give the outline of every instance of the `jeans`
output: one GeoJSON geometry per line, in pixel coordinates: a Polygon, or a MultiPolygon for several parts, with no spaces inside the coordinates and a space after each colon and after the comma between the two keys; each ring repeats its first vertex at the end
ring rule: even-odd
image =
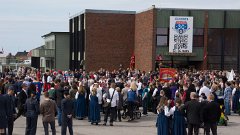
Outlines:
{"type": "Polygon", "coordinates": [[[25,135],[36,135],[37,125],[38,116],[34,116],[36,117],[26,117],[26,130],[25,135]]]}
{"type": "Polygon", "coordinates": [[[211,130],[213,135],[217,135],[217,124],[216,123],[212,124],[208,123],[205,123],[205,127],[206,135],[210,135],[210,128],[211,130]]]}
{"type": "Polygon", "coordinates": [[[193,135],[193,129],[194,131],[194,135],[198,135],[199,133],[199,125],[195,124],[188,124],[188,135],[193,135]]]}
{"type": "Polygon", "coordinates": [[[51,122],[43,122],[43,124],[45,135],[49,135],[48,125],[50,124],[51,129],[52,131],[52,135],[56,135],[55,121],[51,122]]]}
{"type": "Polygon", "coordinates": [[[110,108],[106,108],[106,110],[104,118],[104,122],[107,123],[107,121],[110,114],[110,123],[113,123],[114,117],[115,119],[116,111],[116,107],[108,107],[110,108]]]}
{"type": "Polygon", "coordinates": [[[72,126],[73,122],[72,123],[72,118],[67,118],[67,116],[63,116],[65,117],[61,120],[64,120],[62,122],[61,135],[66,135],[67,128],[67,126],[69,130],[69,134],[72,135],[73,135],[73,130],[72,126]]]}
{"type": "Polygon", "coordinates": [[[121,121],[121,109],[117,109],[117,116],[119,121],[121,121]]]}
{"type": "Polygon", "coordinates": [[[231,114],[230,107],[231,109],[230,105],[230,101],[226,100],[224,100],[225,111],[225,115],[231,115],[231,114]]]}
{"type": "Polygon", "coordinates": [[[147,113],[147,98],[144,98],[142,102],[143,110],[143,114],[146,115],[147,113]]]}
{"type": "Polygon", "coordinates": [[[58,116],[57,114],[58,118],[58,125],[61,126],[62,124],[62,111],[61,107],[57,107],[58,116]]]}

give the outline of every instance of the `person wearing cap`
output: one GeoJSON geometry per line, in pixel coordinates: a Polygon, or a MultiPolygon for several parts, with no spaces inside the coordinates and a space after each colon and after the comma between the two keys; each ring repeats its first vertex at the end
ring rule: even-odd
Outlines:
{"type": "Polygon", "coordinates": [[[8,135],[12,135],[14,123],[14,119],[16,116],[15,101],[14,92],[14,88],[15,87],[11,86],[7,88],[9,89],[8,90],[6,95],[5,96],[7,100],[9,112],[8,113],[8,135]]]}
{"type": "Polygon", "coordinates": [[[73,122],[72,118],[73,116],[74,108],[74,104],[73,100],[71,100],[70,96],[68,91],[64,91],[64,98],[61,102],[62,116],[61,135],[66,135],[67,126],[69,130],[69,134],[72,135],[73,135],[73,127],[72,129],[73,122]]]}
{"type": "Polygon", "coordinates": [[[31,96],[27,99],[24,107],[26,114],[26,128],[25,135],[36,135],[37,126],[38,114],[40,113],[39,104],[36,98],[36,91],[32,91],[31,94],[31,96]]]}

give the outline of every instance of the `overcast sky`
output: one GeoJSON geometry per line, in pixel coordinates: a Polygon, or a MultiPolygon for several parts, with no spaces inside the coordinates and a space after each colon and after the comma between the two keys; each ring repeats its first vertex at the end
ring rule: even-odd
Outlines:
{"type": "Polygon", "coordinates": [[[220,9],[240,9],[240,0],[0,0],[0,48],[4,47],[2,48],[7,52],[11,52],[15,54],[18,51],[22,51],[26,50],[28,51],[41,45],[43,45],[43,40],[41,36],[48,33],[52,31],[68,31],[68,24],[69,16],[73,15],[86,9],[96,9],[119,10],[123,10],[140,11],[148,8],[152,5],[156,5],[156,7],[169,8],[191,8],[220,9]]]}

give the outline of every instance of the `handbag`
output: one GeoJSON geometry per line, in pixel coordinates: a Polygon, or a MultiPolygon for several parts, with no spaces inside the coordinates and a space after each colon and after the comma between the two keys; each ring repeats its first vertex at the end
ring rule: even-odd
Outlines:
{"type": "Polygon", "coordinates": [[[110,102],[105,101],[103,105],[104,108],[107,108],[111,106],[111,101],[112,103],[113,96],[115,92],[115,88],[114,91],[110,100],[110,102]]]}

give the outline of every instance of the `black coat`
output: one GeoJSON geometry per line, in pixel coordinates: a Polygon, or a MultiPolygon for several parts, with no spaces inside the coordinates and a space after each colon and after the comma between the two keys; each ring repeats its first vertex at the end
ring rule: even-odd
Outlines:
{"type": "Polygon", "coordinates": [[[65,98],[61,101],[62,116],[63,119],[66,119],[67,117],[67,115],[72,115],[74,111],[74,104],[73,100],[65,98]]]}
{"type": "Polygon", "coordinates": [[[8,108],[9,109],[8,116],[9,118],[13,118],[13,115],[16,114],[15,103],[15,97],[13,96],[11,96],[7,94],[5,96],[7,100],[8,108]]]}
{"type": "Polygon", "coordinates": [[[202,115],[204,123],[206,123],[213,124],[218,122],[220,118],[221,114],[221,112],[220,105],[217,103],[213,101],[208,103],[204,106],[203,110],[203,114],[202,115]]]}
{"type": "Polygon", "coordinates": [[[190,97],[191,92],[196,92],[195,86],[192,84],[191,83],[187,91],[186,92],[186,96],[185,103],[191,100],[190,97]]]}
{"type": "Polygon", "coordinates": [[[24,110],[24,106],[26,101],[28,97],[26,93],[22,90],[21,91],[18,95],[17,98],[18,96],[18,102],[17,106],[18,110],[24,110]]]}
{"type": "Polygon", "coordinates": [[[7,127],[8,115],[9,110],[8,109],[7,99],[4,95],[0,94],[0,129],[5,128],[7,127]]]}
{"type": "Polygon", "coordinates": [[[196,100],[192,100],[190,101],[189,101],[186,103],[185,104],[181,109],[186,112],[187,118],[188,123],[191,124],[200,124],[201,120],[200,122],[200,116],[201,104],[196,100]]]}
{"type": "Polygon", "coordinates": [[[61,102],[64,97],[64,90],[65,92],[64,88],[61,88],[61,87],[55,91],[55,99],[58,107],[61,107],[61,102]]]}

